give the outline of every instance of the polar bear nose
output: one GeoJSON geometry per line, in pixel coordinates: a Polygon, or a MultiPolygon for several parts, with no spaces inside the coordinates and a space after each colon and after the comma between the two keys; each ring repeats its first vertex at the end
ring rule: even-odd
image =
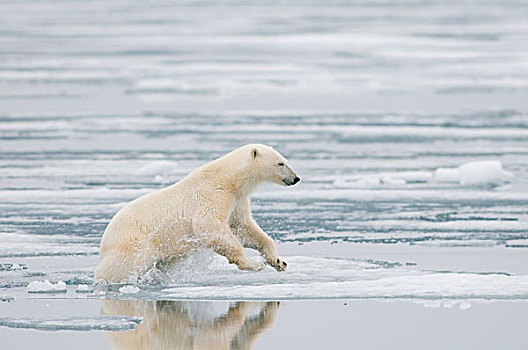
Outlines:
{"type": "Polygon", "coordinates": [[[296,176],[293,180],[293,184],[295,184],[299,182],[300,180],[300,178],[296,176]]]}

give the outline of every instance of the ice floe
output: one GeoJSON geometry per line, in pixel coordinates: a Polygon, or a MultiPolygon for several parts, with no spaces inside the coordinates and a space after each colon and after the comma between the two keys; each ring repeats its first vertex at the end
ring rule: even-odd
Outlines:
{"type": "Polygon", "coordinates": [[[509,182],[513,178],[513,174],[504,170],[500,161],[478,161],[464,164],[458,168],[460,175],[460,185],[500,185],[505,182],[509,182]]]}
{"type": "Polygon", "coordinates": [[[262,300],[275,299],[316,299],[339,298],[387,298],[394,299],[398,298],[407,299],[463,298],[506,299],[528,299],[528,276],[511,276],[497,275],[428,273],[416,275],[412,274],[368,280],[322,281],[311,281],[304,283],[269,283],[228,286],[185,286],[168,288],[163,292],[166,297],[176,299],[240,299],[247,300],[258,299],[262,300]]]}
{"type": "Polygon", "coordinates": [[[477,161],[464,164],[456,168],[440,168],[435,171],[435,181],[441,183],[458,183],[464,186],[478,186],[487,185],[496,186],[501,185],[506,182],[510,182],[513,178],[513,174],[504,170],[500,161],[477,161]]]}
{"type": "Polygon", "coordinates": [[[50,282],[48,279],[44,281],[34,281],[28,284],[27,289],[27,293],[65,293],[67,290],[66,283],[62,281],[58,281],[55,283],[50,282]]]}
{"type": "MultiPolygon", "coordinates": [[[[528,275],[515,275],[500,273],[479,273],[448,271],[429,271],[398,264],[388,265],[380,262],[318,257],[290,256],[284,257],[289,264],[286,272],[278,273],[270,268],[256,273],[243,272],[231,265],[221,256],[212,255],[198,263],[195,258],[176,266],[171,274],[173,281],[169,286],[146,286],[140,298],[169,300],[192,299],[225,300],[327,299],[337,299],[344,298],[359,299],[363,298],[384,299],[470,300],[477,299],[528,299],[528,275]],[[187,269],[191,264],[195,267],[187,269]]],[[[121,297],[116,292],[109,292],[105,298],[121,297]]],[[[126,294],[120,289],[120,294],[126,294]]]]}

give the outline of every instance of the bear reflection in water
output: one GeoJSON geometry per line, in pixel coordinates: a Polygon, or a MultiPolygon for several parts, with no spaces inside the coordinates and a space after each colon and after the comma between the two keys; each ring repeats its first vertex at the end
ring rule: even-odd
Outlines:
{"type": "Polygon", "coordinates": [[[194,301],[154,301],[132,300],[101,300],[102,306],[102,315],[126,315],[143,317],[143,322],[137,326],[135,330],[120,332],[107,332],[108,336],[114,348],[121,349],[250,349],[259,335],[273,324],[279,307],[279,302],[234,302],[227,305],[220,302],[194,301]],[[218,312],[218,306],[225,306],[223,312],[218,312]]]}

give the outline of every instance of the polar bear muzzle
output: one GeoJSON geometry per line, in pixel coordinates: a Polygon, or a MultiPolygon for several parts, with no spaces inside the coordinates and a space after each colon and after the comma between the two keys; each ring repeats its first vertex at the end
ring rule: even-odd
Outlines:
{"type": "Polygon", "coordinates": [[[300,178],[297,176],[296,176],[292,179],[285,178],[283,181],[284,181],[284,182],[287,186],[291,186],[294,185],[300,181],[300,178]]]}

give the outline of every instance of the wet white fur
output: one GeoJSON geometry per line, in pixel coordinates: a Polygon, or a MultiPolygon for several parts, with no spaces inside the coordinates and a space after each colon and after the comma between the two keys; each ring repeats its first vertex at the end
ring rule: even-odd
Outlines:
{"type": "Polygon", "coordinates": [[[249,194],[262,182],[272,182],[283,185],[293,180],[296,175],[288,165],[286,159],[271,147],[258,144],[253,144],[241,147],[226,155],[195,170],[179,182],[162,190],[148,194],[133,201],[120,210],[113,218],[107,227],[102,238],[100,252],[102,260],[96,269],[94,280],[115,283],[122,282],[132,278],[139,278],[151,268],[170,264],[179,258],[184,257],[196,247],[208,247],[227,258],[229,262],[244,270],[261,270],[265,265],[248,257],[242,247],[248,247],[256,249],[262,254],[266,262],[278,270],[284,270],[287,266],[280,258],[273,240],[263,232],[251,216],[249,194]]]}

